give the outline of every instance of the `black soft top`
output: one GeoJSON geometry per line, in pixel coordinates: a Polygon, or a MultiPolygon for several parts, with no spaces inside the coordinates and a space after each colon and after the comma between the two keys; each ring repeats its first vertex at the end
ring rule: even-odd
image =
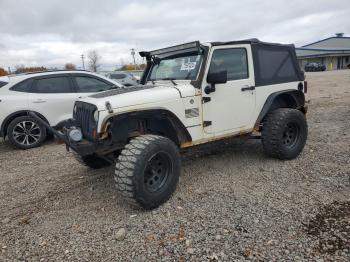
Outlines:
{"type": "Polygon", "coordinates": [[[247,44],[251,44],[254,65],[255,81],[256,86],[260,86],[284,83],[286,82],[303,81],[304,79],[304,72],[300,69],[295,51],[295,46],[292,44],[284,44],[263,42],[257,39],[249,39],[245,40],[222,42],[211,42],[211,46],[219,46],[232,45],[247,44]]]}
{"type": "MultiPolygon", "coordinates": [[[[284,44],[263,42],[254,38],[252,39],[221,42],[209,42],[213,46],[227,46],[232,45],[247,44],[251,45],[254,66],[255,82],[255,86],[260,86],[278,84],[289,82],[304,81],[304,72],[300,69],[297,58],[294,45],[292,44],[284,44]]],[[[178,53],[186,51],[200,50],[202,48],[206,48],[205,46],[201,45],[199,41],[192,42],[147,52],[140,52],[140,55],[147,58],[148,70],[151,66],[150,62],[152,56],[157,55],[174,53],[178,53]]],[[[142,84],[146,82],[148,72],[146,69],[141,80],[142,84]]]]}
{"type": "Polygon", "coordinates": [[[266,42],[260,41],[259,39],[255,38],[250,38],[252,39],[238,40],[230,41],[218,42],[220,41],[214,42],[210,42],[212,46],[228,45],[243,44],[252,44],[250,45],[257,44],[267,45],[276,46],[295,46],[291,44],[285,44],[266,42]]]}

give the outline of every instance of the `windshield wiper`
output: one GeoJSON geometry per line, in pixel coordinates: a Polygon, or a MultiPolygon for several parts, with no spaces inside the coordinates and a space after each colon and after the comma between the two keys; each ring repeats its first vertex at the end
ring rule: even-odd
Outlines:
{"type": "Polygon", "coordinates": [[[174,78],[163,78],[158,80],[168,80],[172,82],[176,87],[177,85],[177,83],[173,80],[177,80],[174,78]]]}

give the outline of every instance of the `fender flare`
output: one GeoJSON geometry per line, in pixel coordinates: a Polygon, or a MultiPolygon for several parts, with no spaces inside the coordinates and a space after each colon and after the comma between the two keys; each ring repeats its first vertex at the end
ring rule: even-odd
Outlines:
{"type": "Polygon", "coordinates": [[[282,96],[286,98],[291,99],[290,101],[293,101],[293,104],[289,106],[303,111],[305,113],[303,110],[305,105],[305,96],[303,92],[298,90],[293,89],[289,89],[287,90],[286,90],[275,92],[269,95],[256,121],[254,128],[257,129],[262,121],[269,111],[274,109],[273,107],[278,98],[282,96]]]}
{"type": "MultiPolygon", "coordinates": [[[[0,133],[0,137],[5,137],[7,134],[7,128],[11,121],[17,117],[23,116],[27,116],[29,112],[30,111],[25,110],[21,110],[12,113],[5,118],[1,125],[0,133]]],[[[33,111],[35,113],[43,120],[49,124],[48,120],[41,114],[33,111]]]]}
{"type": "MultiPolygon", "coordinates": [[[[102,129],[106,128],[107,122],[111,123],[109,128],[112,135],[112,139],[119,143],[127,140],[130,133],[130,131],[135,131],[135,128],[139,128],[139,130],[145,127],[141,126],[135,126],[135,123],[139,124],[141,121],[146,120],[150,122],[154,121],[159,123],[162,121],[167,120],[166,124],[171,126],[160,126],[166,130],[166,128],[171,128],[170,132],[174,131],[176,133],[172,134],[177,137],[175,142],[179,145],[182,143],[192,141],[192,138],[187,129],[180,119],[176,115],[170,111],[165,109],[149,109],[141,111],[136,111],[128,112],[111,116],[105,120],[102,129]]],[[[141,132],[145,132],[148,130],[141,130],[141,132]]]]}

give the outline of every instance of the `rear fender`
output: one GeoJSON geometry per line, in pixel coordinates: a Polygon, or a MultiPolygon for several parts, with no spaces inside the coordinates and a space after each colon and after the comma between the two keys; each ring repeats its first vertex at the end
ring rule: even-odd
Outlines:
{"type": "Polygon", "coordinates": [[[266,115],[274,110],[278,108],[294,108],[300,110],[305,114],[306,113],[305,102],[305,96],[303,92],[298,90],[293,89],[291,90],[285,90],[273,93],[268,97],[256,121],[255,125],[255,129],[258,129],[260,124],[266,115]]]}

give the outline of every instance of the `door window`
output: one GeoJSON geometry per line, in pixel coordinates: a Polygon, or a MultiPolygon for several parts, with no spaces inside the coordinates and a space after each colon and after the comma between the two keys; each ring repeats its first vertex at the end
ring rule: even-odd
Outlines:
{"type": "Polygon", "coordinates": [[[72,93],[71,87],[69,81],[67,77],[53,77],[49,78],[41,79],[36,80],[34,85],[31,90],[32,93],[72,93]]]}
{"type": "Polygon", "coordinates": [[[83,93],[90,93],[103,91],[111,89],[112,85],[100,80],[94,78],[82,76],[76,76],[75,79],[77,84],[78,90],[78,92],[83,93]]]}
{"type": "Polygon", "coordinates": [[[10,88],[11,91],[25,92],[29,92],[28,91],[30,87],[30,84],[33,82],[30,80],[25,80],[17,84],[10,88]]]}
{"type": "Polygon", "coordinates": [[[216,73],[222,71],[227,71],[227,81],[234,80],[245,79],[249,77],[248,70],[247,53],[245,48],[236,48],[234,49],[219,49],[214,51],[212,56],[211,65],[210,63],[209,73],[216,73]]]}

